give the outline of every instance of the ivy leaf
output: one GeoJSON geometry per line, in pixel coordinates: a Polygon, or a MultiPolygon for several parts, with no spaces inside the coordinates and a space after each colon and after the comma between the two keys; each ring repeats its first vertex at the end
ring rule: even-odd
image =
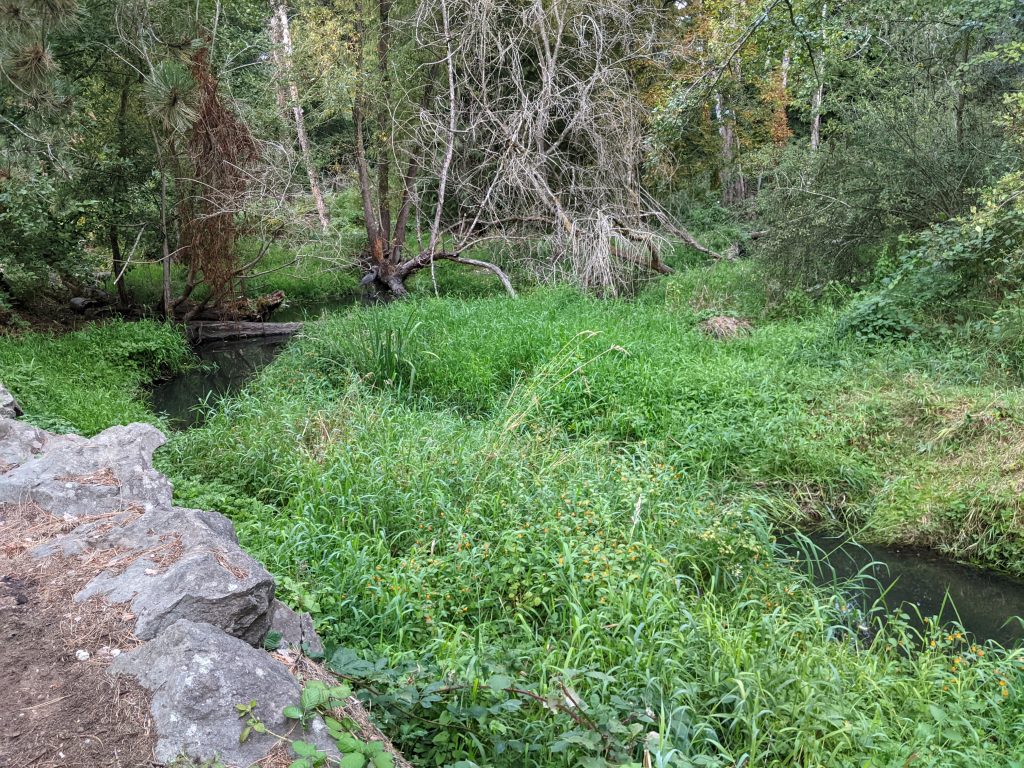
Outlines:
{"type": "Polygon", "coordinates": [[[487,681],[487,685],[492,691],[501,692],[512,686],[514,681],[511,677],[504,675],[494,675],[487,681]]]}
{"type": "Polygon", "coordinates": [[[343,757],[339,764],[340,768],[363,768],[366,762],[366,759],[364,755],[358,752],[352,752],[343,757]]]}

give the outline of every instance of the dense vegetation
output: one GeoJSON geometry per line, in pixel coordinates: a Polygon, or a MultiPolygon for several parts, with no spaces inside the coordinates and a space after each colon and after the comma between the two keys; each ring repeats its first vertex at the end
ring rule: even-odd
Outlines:
{"type": "Polygon", "coordinates": [[[896,613],[883,623],[856,601],[857,584],[816,586],[791,554],[819,527],[875,542],[917,545],[1024,578],[1024,352],[1023,22],[1017,2],[697,0],[693,2],[392,0],[279,3],[28,2],[0,4],[0,378],[40,426],[90,434],[123,420],[161,421],[145,403],[145,385],[194,364],[179,328],[157,318],[243,313],[247,300],[276,290],[313,303],[372,286],[404,301],[339,310],[311,323],[244,391],[215,405],[201,426],[174,435],[158,457],[181,503],[222,510],[235,521],[243,544],[277,576],[284,599],[314,615],[333,669],[349,679],[408,757],[419,766],[959,766],[1024,764],[1024,650],[977,644],[958,627],[896,613]],[[108,319],[61,334],[70,296],[86,296],[108,319]]]}
{"type": "MultiPolygon", "coordinates": [[[[245,393],[223,404],[203,427],[176,435],[161,457],[181,502],[223,509],[236,520],[244,544],[276,573],[290,602],[314,612],[338,670],[356,679],[408,754],[427,764],[551,765],[639,760],[646,749],[665,765],[733,765],[745,758],[763,764],[898,764],[912,757],[942,765],[994,764],[1019,752],[1024,656],[974,645],[954,628],[917,630],[897,618],[872,636],[863,632],[864,615],[839,592],[816,589],[775,543],[795,525],[829,522],[882,538],[926,543],[1021,571],[1015,462],[1022,416],[1011,373],[975,353],[969,338],[941,346],[923,340],[873,347],[835,333],[838,311],[822,307],[774,320],[751,285],[748,264],[692,267],[634,301],[594,300],[568,290],[541,289],[521,298],[433,299],[340,314],[315,323],[245,393]],[[749,336],[719,342],[697,328],[704,317],[741,308],[757,322],[749,336]]],[[[90,430],[95,389],[63,382],[79,399],[26,400],[32,419],[58,413],[64,422],[90,430]]],[[[100,333],[152,337],[156,326],[113,326],[61,339],[70,350],[100,333]]]]}

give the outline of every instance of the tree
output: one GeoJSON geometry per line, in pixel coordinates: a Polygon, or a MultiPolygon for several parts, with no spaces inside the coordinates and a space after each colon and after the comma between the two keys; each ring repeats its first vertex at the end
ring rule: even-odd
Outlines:
{"type": "Polygon", "coordinates": [[[278,71],[276,75],[286,83],[286,88],[278,88],[278,104],[282,109],[289,105],[295,125],[297,141],[300,147],[309,182],[310,190],[314,200],[321,226],[325,232],[329,229],[330,220],[317,168],[313,160],[310,142],[306,128],[304,111],[292,69],[293,49],[287,8],[284,3],[276,3],[273,9],[270,25],[274,61],[278,71]]]}
{"type": "Polygon", "coordinates": [[[636,70],[651,61],[658,7],[652,3],[564,0],[548,3],[501,0],[485,4],[460,0],[426,3],[379,0],[308,7],[306,22],[296,27],[302,56],[316,57],[316,70],[334,90],[319,96],[324,103],[348,102],[351,110],[353,156],[367,236],[365,281],[396,295],[404,295],[406,279],[444,259],[491,270],[511,289],[508,277],[495,261],[470,257],[484,246],[504,263],[517,263],[543,279],[562,278],[605,293],[616,293],[640,270],[668,271],[660,257],[662,241],[657,233],[667,219],[642,189],[640,172],[648,111],[639,98],[636,70]],[[320,38],[314,30],[331,30],[329,39],[320,38]]]}

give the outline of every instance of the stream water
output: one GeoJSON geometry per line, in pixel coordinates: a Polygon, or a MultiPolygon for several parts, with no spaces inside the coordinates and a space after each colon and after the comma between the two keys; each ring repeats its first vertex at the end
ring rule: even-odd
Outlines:
{"type": "Polygon", "coordinates": [[[958,563],[928,550],[863,545],[844,539],[812,534],[811,540],[826,556],[817,561],[792,548],[790,552],[819,584],[843,583],[859,575],[865,576],[862,591],[852,597],[865,611],[879,600],[888,612],[904,610],[919,627],[921,618],[935,616],[943,622],[957,621],[979,641],[993,640],[1005,646],[1016,646],[1024,642],[1024,624],[1013,617],[1024,617],[1024,582],[987,570],[958,563]]]}
{"type": "MultiPolygon", "coordinates": [[[[963,565],[925,551],[855,545],[848,541],[815,536],[811,540],[827,554],[822,562],[807,558],[803,553],[791,550],[820,585],[843,582],[859,574],[868,575],[863,592],[854,597],[866,610],[881,597],[888,611],[911,607],[910,616],[938,616],[944,621],[957,619],[978,641],[993,640],[1007,646],[1024,643],[1024,625],[1010,617],[1024,616],[1024,583],[996,573],[963,565]]],[[[267,338],[206,344],[196,350],[204,365],[156,386],[151,394],[154,409],[165,414],[173,428],[186,429],[200,423],[204,405],[237,392],[279,353],[288,338],[267,338]]],[[[280,321],[302,319],[345,305],[338,301],[302,307],[274,317],[280,321]]]]}
{"type": "Polygon", "coordinates": [[[264,367],[269,364],[288,341],[288,337],[266,337],[245,340],[213,342],[200,345],[194,350],[201,361],[201,365],[156,385],[150,392],[150,402],[156,412],[164,414],[173,429],[186,429],[200,423],[207,405],[212,405],[221,397],[236,393],[264,367]]]}
{"type": "MultiPolygon", "coordinates": [[[[182,430],[199,424],[208,405],[213,405],[219,399],[236,393],[263,368],[271,362],[290,339],[286,335],[261,338],[203,343],[193,349],[201,362],[200,366],[158,384],[150,390],[150,402],[156,412],[164,414],[172,428],[182,430]]],[[[359,296],[332,298],[314,302],[292,303],[275,312],[273,322],[296,322],[316,319],[326,312],[345,308],[361,301],[359,296]]]]}

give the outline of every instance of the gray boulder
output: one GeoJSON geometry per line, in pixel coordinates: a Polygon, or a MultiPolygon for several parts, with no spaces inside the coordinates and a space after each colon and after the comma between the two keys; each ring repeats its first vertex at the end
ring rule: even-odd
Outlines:
{"type": "MultiPolygon", "coordinates": [[[[230,521],[216,513],[178,508],[153,510],[122,527],[103,527],[76,532],[79,549],[111,549],[128,552],[128,568],[109,568],[98,575],[75,597],[77,602],[99,595],[112,602],[129,602],[136,617],[135,634],[141,639],[149,639],[180,619],[209,623],[254,646],[260,645],[271,626],[271,609],[275,586],[271,575],[236,544],[230,521]]],[[[66,536],[60,546],[65,553],[75,546],[73,536],[66,536]]]]}
{"type": "Polygon", "coordinates": [[[227,635],[210,625],[181,620],[161,632],[155,639],[115,659],[110,670],[113,675],[131,675],[153,694],[151,709],[157,734],[156,759],[167,764],[183,755],[197,761],[218,760],[230,766],[249,766],[266,757],[277,742],[269,735],[252,734],[243,744],[238,741],[244,723],[234,705],[256,701],[255,714],[272,732],[316,744],[333,756],[339,756],[331,744],[322,722],[316,718],[309,732],[303,733],[297,723],[282,717],[283,707],[298,704],[301,693],[299,685],[284,666],[268,654],[227,635]]]}
{"type": "Polygon", "coordinates": [[[324,655],[324,647],[314,628],[311,615],[307,613],[299,614],[279,600],[275,599],[272,606],[271,630],[280,634],[280,643],[278,647],[286,647],[305,654],[318,657],[324,655]]]}
{"type": "Polygon", "coordinates": [[[16,467],[42,453],[50,439],[47,433],[23,422],[0,416],[0,474],[5,474],[16,467]]]}
{"type": "MultiPolygon", "coordinates": [[[[163,434],[148,424],[131,424],[109,428],[90,440],[75,435],[45,436],[42,447],[27,461],[0,476],[0,503],[35,503],[55,516],[71,520],[82,517],[120,511],[133,505],[145,511],[171,507],[172,487],[168,480],[152,467],[152,452],[166,441],[163,434]]],[[[20,438],[22,444],[27,437],[24,433],[20,438]]]]}
{"type": "Polygon", "coordinates": [[[22,410],[13,395],[0,383],[0,417],[13,419],[18,418],[23,415],[22,410]]]}

